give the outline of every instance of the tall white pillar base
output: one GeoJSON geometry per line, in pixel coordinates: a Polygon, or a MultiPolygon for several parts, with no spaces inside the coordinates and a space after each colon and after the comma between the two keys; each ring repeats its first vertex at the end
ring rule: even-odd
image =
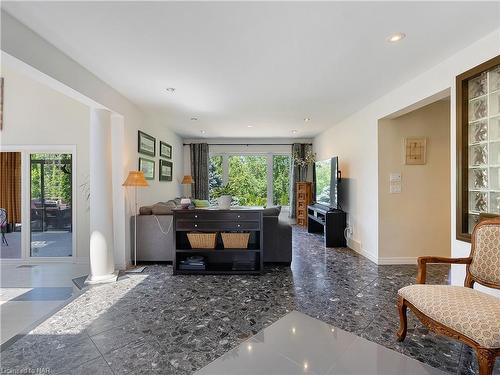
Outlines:
{"type": "Polygon", "coordinates": [[[118,277],[119,271],[115,271],[114,273],[106,275],[102,275],[98,276],[88,275],[85,281],[85,284],[88,285],[98,284],[109,283],[117,281],[118,277]]]}

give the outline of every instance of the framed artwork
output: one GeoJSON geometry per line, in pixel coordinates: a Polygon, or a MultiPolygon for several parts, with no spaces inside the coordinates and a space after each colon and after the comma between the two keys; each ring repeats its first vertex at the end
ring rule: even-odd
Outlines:
{"type": "Polygon", "coordinates": [[[405,138],[405,165],[422,165],[426,164],[426,138],[405,138]]]}
{"type": "Polygon", "coordinates": [[[159,162],[159,180],[162,181],[172,181],[173,171],[173,163],[170,161],[168,161],[160,159],[159,162]]]}
{"type": "Polygon", "coordinates": [[[172,157],[172,146],[164,142],[160,141],[160,157],[165,157],[163,158],[171,159],[172,157]]]}
{"type": "Polygon", "coordinates": [[[156,139],[153,137],[141,131],[138,131],[138,151],[139,153],[154,157],[156,154],[156,139]]]}
{"type": "Polygon", "coordinates": [[[144,172],[144,175],[145,179],[149,180],[153,180],[155,176],[155,161],[149,159],[143,158],[139,158],[139,170],[144,172]]]}

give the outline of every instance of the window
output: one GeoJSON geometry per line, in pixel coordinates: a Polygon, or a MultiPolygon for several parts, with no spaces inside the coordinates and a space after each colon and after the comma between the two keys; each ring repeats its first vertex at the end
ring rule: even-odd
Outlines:
{"type": "Polygon", "coordinates": [[[457,183],[459,187],[457,197],[457,239],[470,241],[470,235],[481,214],[500,215],[500,57],[497,57],[464,73],[457,77],[457,183]]]}
{"type": "Polygon", "coordinates": [[[216,189],[230,183],[234,200],[234,204],[244,206],[265,206],[276,205],[289,206],[290,196],[291,156],[286,154],[252,154],[219,154],[211,155],[209,159],[209,192],[211,203],[215,204],[216,189]]]}
{"type": "Polygon", "coordinates": [[[219,188],[223,185],[223,159],[222,155],[214,155],[209,158],[209,199],[212,200],[213,198],[214,189],[219,188]]]}
{"type": "Polygon", "coordinates": [[[289,206],[290,183],[291,161],[290,156],[286,155],[274,155],[273,158],[273,205],[289,206]]]}
{"type": "Polygon", "coordinates": [[[233,194],[237,204],[243,206],[265,206],[267,203],[267,158],[264,156],[255,156],[229,156],[229,182],[234,189],[233,194]]]}

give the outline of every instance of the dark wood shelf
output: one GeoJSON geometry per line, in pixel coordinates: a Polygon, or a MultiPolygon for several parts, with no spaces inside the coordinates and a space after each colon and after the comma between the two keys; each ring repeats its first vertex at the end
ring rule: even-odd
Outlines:
{"type": "Polygon", "coordinates": [[[199,274],[250,274],[255,275],[263,273],[263,246],[262,223],[262,209],[213,210],[191,209],[187,210],[174,210],[174,241],[175,247],[174,266],[173,275],[199,274]],[[250,233],[249,244],[248,248],[228,249],[224,248],[219,234],[215,249],[197,248],[191,248],[187,235],[190,232],[243,232],[250,233]],[[188,255],[202,255],[205,259],[207,269],[180,269],[180,262],[188,257],[188,255]],[[233,270],[233,263],[250,263],[254,269],[233,270]]]}

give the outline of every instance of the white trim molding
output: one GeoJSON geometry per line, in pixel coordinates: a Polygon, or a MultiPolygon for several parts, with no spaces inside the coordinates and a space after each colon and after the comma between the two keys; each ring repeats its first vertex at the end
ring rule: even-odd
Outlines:
{"type": "Polygon", "coordinates": [[[347,241],[347,246],[354,251],[364,257],[376,264],[378,264],[378,258],[373,254],[369,252],[362,248],[361,243],[357,241],[350,238],[348,238],[347,241]]]}
{"type": "Polygon", "coordinates": [[[417,257],[379,257],[378,260],[377,264],[380,265],[417,265],[417,257]]]}

